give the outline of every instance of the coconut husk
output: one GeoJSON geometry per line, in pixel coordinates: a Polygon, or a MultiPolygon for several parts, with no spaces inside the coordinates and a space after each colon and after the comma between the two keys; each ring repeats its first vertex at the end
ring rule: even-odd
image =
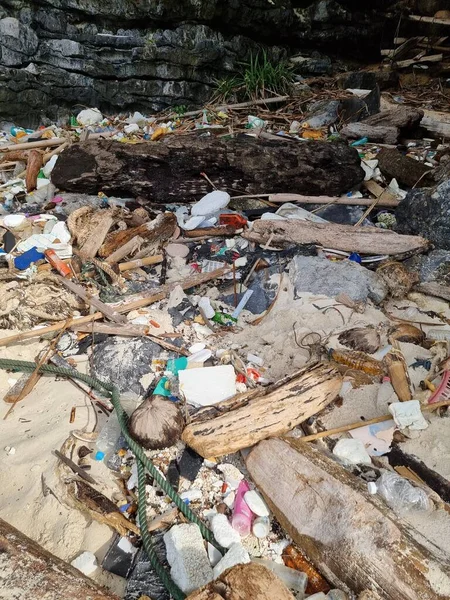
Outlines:
{"type": "Polygon", "coordinates": [[[377,330],[371,327],[358,327],[342,332],[338,337],[338,341],[343,345],[354,350],[372,354],[378,350],[380,346],[380,336],[377,330]]]}
{"type": "MultiPolygon", "coordinates": [[[[392,385],[400,401],[408,401],[412,399],[411,388],[410,381],[404,357],[400,350],[395,348],[385,356],[385,361],[392,385]]],[[[393,345],[395,346],[396,341],[393,345]]]]}
{"type": "Polygon", "coordinates": [[[172,446],[180,439],[184,426],[184,419],[176,403],[166,399],[164,396],[154,395],[146,399],[132,414],[129,423],[129,429],[130,435],[146,449],[151,450],[161,449],[172,446]]]}

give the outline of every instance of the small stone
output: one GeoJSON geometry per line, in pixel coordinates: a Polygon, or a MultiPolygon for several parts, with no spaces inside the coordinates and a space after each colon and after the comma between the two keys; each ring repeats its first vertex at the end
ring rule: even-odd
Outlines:
{"type": "Polygon", "coordinates": [[[233,528],[226,515],[222,514],[217,514],[212,518],[211,523],[211,528],[213,533],[216,540],[222,547],[226,548],[230,548],[232,544],[240,542],[240,534],[233,528]]]}
{"type": "Polygon", "coordinates": [[[4,449],[7,454],[10,455],[15,455],[16,451],[16,449],[14,447],[6,446],[4,449]]]}
{"type": "Polygon", "coordinates": [[[254,490],[247,491],[244,496],[244,499],[250,509],[255,515],[263,517],[268,517],[270,513],[268,508],[266,504],[259,494],[254,490]]]}
{"type": "Polygon", "coordinates": [[[233,544],[225,555],[214,568],[213,573],[215,579],[220,576],[223,572],[232,567],[238,564],[244,564],[250,562],[250,557],[248,553],[240,543],[233,544]]]}
{"type": "Polygon", "coordinates": [[[190,251],[188,246],[181,244],[171,243],[166,246],[165,250],[168,256],[173,257],[179,257],[183,258],[187,257],[190,251]]]}
{"type": "Polygon", "coordinates": [[[80,571],[85,575],[89,575],[93,573],[97,568],[97,560],[95,556],[92,552],[83,552],[71,562],[71,565],[80,571]]]}

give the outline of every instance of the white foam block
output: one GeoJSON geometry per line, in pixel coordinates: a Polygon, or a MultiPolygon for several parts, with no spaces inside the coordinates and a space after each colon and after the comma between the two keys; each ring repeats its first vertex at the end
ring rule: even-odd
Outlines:
{"type": "Polygon", "coordinates": [[[188,369],[179,372],[180,390],[185,397],[187,402],[196,406],[207,406],[212,405],[227,399],[236,394],[236,377],[234,369],[231,365],[220,365],[222,366],[188,369]]]}

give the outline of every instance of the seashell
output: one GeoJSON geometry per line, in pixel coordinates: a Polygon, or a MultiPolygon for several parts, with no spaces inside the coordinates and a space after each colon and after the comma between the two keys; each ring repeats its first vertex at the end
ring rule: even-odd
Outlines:
{"type": "Polygon", "coordinates": [[[425,333],[421,330],[415,326],[407,323],[402,323],[397,325],[389,330],[388,340],[391,344],[395,341],[402,342],[406,342],[421,345],[425,338],[425,333]]]}
{"type": "Polygon", "coordinates": [[[374,328],[366,327],[358,327],[342,332],[338,338],[339,342],[343,345],[354,350],[372,354],[378,350],[380,346],[380,335],[374,328]]]}
{"type": "Polygon", "coordinates": [[[146,449],[151,450],[161,449],[169,447],[173,445],[180,439],[182,431],[184,427],[184,419],[177,405],[163,396],[155,395],[146,399],[132,414],[128,425],[129,429],[130,435],[146,449]]]}

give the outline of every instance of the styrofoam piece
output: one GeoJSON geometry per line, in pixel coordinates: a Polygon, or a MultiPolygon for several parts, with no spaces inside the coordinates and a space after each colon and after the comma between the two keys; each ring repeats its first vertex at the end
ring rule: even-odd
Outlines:
{"type": "Polygon", "coordinates": [[[335,455],[344,461],[353,464],[365,464],[372,465],[371,460],[369,454],[368,454],[362,441],[358,439],[349,439],[345,438],[339,440],[333,450],[333,454],[335,455]]]}
{"type": "Polygon", "coordinates": [[[208,319],[212,319],[215,315],[215,311],[211,304],[210,299],[207,297],[203,297],[199,300],[198,305],[198,307],[201,308],[204,313],[206,318],[208,319]]]}
{"type": "Polygon", "coordinates": [[[217,542],[224,548],[230,548],[233,543],[240,543],[240,535],[232,526],[226,515],[222,514],[215,514],[211,520],[211,528],[217,542]]]}
{"type": "Polygon", "coordinates": [[[81,111],[77,116],[77,121],[80,125],[85,126],[93,125],[99,123],[104,119],[101,113],[98,109],[94,108],[95,109],[86,109],[81,111]]]}
{"type": "Polygon", "coordinates": [[[212,351],[208,349],[203,349],[191,355],[187,358],[189,364],[190,363],[203,363],[207,361],[212,355],[212,351]]]}
{"type": "Polygon", "coordinates": [[[196,524],[191,523],[187,524],[174,525],[164,536],[167,559],[171,567],[170,573],[173,580],[180,588],[184,593],[188,594],[208,583],[213,579],[213,573],[199,527],[196,524]]]}
{"type": "Polygon", "coordinates": [[[206,348],[206,344],[205,344],[201,342],[196,342],[198,343],[195,343],[188,349],[190,353],[190,354],[194,355],[193,354],[197,353],[206,348]]]}
{"type": "Polygon", "coordinates": [[[93,573],[97,568],[97,560],[95,556],[92,552],[84,552],[76,557],[70,564],[74,567],[80,571],[85,575],[89,575],[93,573]]]}
{"type": "Polygon", "coordinates": [[[187,402],[195,406],[209,406],[230,398],[236,394],[236,377],[234,369],[231,365],[222,365],[214,367],[187,369],[179,372],[179,376],[180,390],[184,396],[187,402]]]}
{"type": "Polygon", "coordinates": [[[240,543],[232,544],[228,551],[225,555],[214,568],[213,573],[215,578],[219,577],[223,572],[232,567],[238,564],[244,564],[250,562],[250,557],[248,553],[240,543]]]}
{"type": "Polygon", "coordinates": [[[226,207],[230,201],[231,197],[227,192],[215,190],[206,195],[199,201],[192,206],[191,213],[194,216],[207,216],[215,213],[226,207]]]}

